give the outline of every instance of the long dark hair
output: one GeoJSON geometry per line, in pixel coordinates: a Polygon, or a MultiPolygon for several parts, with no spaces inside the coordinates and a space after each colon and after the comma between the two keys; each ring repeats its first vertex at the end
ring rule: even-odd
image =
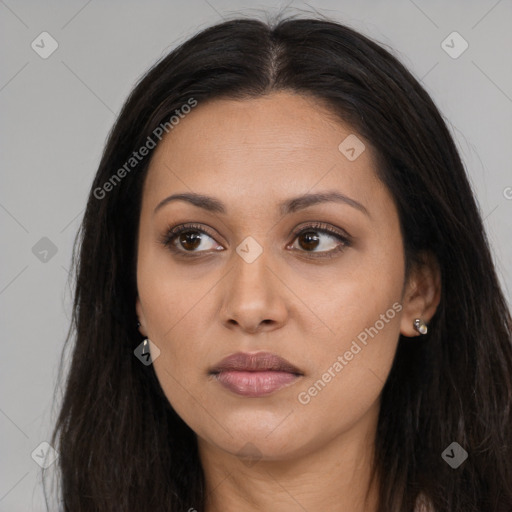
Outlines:
{"type": "Polygon", "coordinates": [[[394,363],[382,393],[374,469],[379,478],[380,512],[411,512],[419,492],[430,499],[437,512],[512,511],[512,321],[494,267],[481,216],[452,137],[428,94],[396,58],[370,39],[332,20],[290,18],[267,22],[254,19],[235,19],[207,28],[176,48],[147,72],[129,96],[109,136],[92,188],[73,252],[76,281],[72,322],[65,347],[76,333],[61,409],[51,442],[59,454],[62,511],[172,511],[205,510],[204,477],[193,432],[172,409],[159,384],[152,365],[146,366],[133,355],[142,338],[136,326],[136,248],[142,189],[151,153],[129,168],[126,163],[171,116],[192,98],[199,103],[216,98],[250,98],[282,89],[322,99],[331,111],[377,148],[379,176],[394,197],[400,218],[408,269],[426,251],[434,255],[441,269],[442,298],[427,335],[413,342],[401,336],[394,363]],[[440,456],[453,441],[468,451],[468,460],[454,470],[440,456]],[[128,170],[119,181],[111,178],[123,165],[128,170]]]}

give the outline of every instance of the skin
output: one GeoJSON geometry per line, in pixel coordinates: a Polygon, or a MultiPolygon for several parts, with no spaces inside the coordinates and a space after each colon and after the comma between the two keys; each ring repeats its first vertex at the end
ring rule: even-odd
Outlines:
{"type": "Polygon", "coordinates": [[[354,129],[332,117],[322,104],[300,95],[280,91],[257,99],[212,101],[200,104],[176,126],[155,150],[144,186],[139,228],[136,312],[141,323],[140,332],[159,348],[161,354],[153,361],[155,372],[171,405],[196,434],[208,492],[207,512],[224,511],[294,510],[377,511],[376,487],[369,484],[381,391],[390,370],[400,333],[411,338],[420,335],[412,328],[415,317],[430,322],[440,300],[439,266],[427,254],[425,265],[414,267],[407,282],[398,213],[388,189],[376,178],[374,149],[360,136],[366,149],[352,162],[337,147],[354,129]],[[236,352],[271,351],[296,365],[305,374],[292,384],[265,397],[247,398],[230,392],[208,374],[210,368],[226,356],[236,352]],[[299,402],[297,394],[308,390],[346,352],[364,329],[374,325],[397,302],[403,307],[306,405],[299,402]],[[319,191],[337,191],[362,204],[369,214],[342,202],[325,202],[282,216],[277,205],[285,199],[319,191]],[[160,241],[170,227],[192,222],[207,229],[200,244],[174,242],[179,251],[201,253],[197,258],[176,255],[160,241]],[[154,213],[155,207],[170,194],[190,192],[213,196],[225,204],[226,214],[212,213],[184,201],[171,201],[154,213]],[[330,258],[320,256],[344,243],[331,235],[314,230],[319,239],[315,244],[293,232],[315,220],[351,236],[352,242],[330,258]],[[264,251],[250,264],[235,249],[250,235],[264,251]]]}

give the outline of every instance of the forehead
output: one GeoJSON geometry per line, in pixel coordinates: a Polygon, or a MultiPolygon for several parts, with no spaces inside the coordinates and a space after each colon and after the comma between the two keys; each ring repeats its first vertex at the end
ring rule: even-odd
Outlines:
{"type": "Polygon", "coordinates": [[[370,198],[382,185],[376,175],[374,149],[347,124],[338,119],[320,102],[312,98],[286,92],[277,92],[262,97],[239,100],[217,99],[201,104],[184,116],[156,148],[149,167],[145,185],[145,198],[155,204],[165,196],[178,190],[205,193],[215,191],[217,196],[228,196],[232,199],[249,197],[264,200],[301,194],[318,189],[336,188],[346,195],[357,196],[360,201],[370,198]],[[356,159],[350,160],[343,151],[347,139],[358,152],[365,148],[356,159]]]}

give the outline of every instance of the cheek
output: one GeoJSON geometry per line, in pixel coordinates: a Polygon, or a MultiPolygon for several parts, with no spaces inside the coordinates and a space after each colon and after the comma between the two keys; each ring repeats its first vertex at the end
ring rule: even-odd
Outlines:
{"type": "Polygon", "coordinates": [[[197,367],[197,355],[202,352],[202,347],[197,345],[201,340],[205,340],[204,325],[203,321],[205,313],[203,309],[208,299],[208,292],[212,287],[196,285],[192,292],[189,286],[178,286],[179,279],[170,284],[160,281],[147,290],[147,295],[142,295],[144,291],[138,291],[144,304],[145,316],[147,321],[149,338],[158,346],[161,352],[159,364],[165,363],[171,371],[177,371],[192,367],[197,367]]]}
{"type": "Polygon", "coordinates": [[[201,369],[201,359],[204,355],[204,348],[197,343],[205,343],[206,336],[204,332],[205,324],[200,322],[204,315],[204,307],[208,301],[208,296],[212,289],[213,283],[210,278],[200,279],[192,279],[175,265],[170,265],[168,259],[162,263],[157,259],[141,258],[139,262],[138,275],[138,290],[148,330],[148,338],[160,349],[160,354],[154,361],[153,366],[164,391],[168,398],[184,395],[183,389],[192,389],[192,376],[198,373],[190,369],[201,369]]]}
{"type": "Polygon", "coordinates": [[[156,343],[166,345],[175,338],[176,333],[185,328],[193,329],[196,324],[190,322],[190,318],[194,316],[203,307],[215,283],[215,275],[203,266],[203,270],[192,264],[187,265],[174,262],[171,255],[160,248],[142,250],[138,261],[137,276],[138,293],[143,306],[144,314],[149,331],[150,338],[156,343]]]}
{"type": "Polygon", "coordinates": [[[146,318],[148,323],[150,340],[161,350],[159,356],[154,360],[153,365],[157,378],[167,399],[178,414],[188,423],[197,424],[196,418],[204,415],[204,411],[198,404],[204,401],[202,386],[197,384],[204,369],[204,359],[208,349],[207,337],[204,332],[205,326],[200,322],[204,316],[201,309],[207,299],[209,287],[204,287],[197,284],[191,292],[188,286],[183,285],[180,279],[175,279],[171,285],[163,280],[154,283],[154,287],[148,289],[149,294],[145,304],[146,318]]]}
{"type": "Polygon", "coordinates": [[[333,271],[321,273],[316,270],[307,270],[301,273],[300,280],[294,279],[295,289],[300,297],[304,297],[304,304],[321,319],[325,329],[322,329],[324,341],[321,345],[323,349],[330,347],[329,353],[336,349],[342,349],[348,342],[376,324],[379,331],[389,331],[393,328],[398,333],[397,311],[398,307],[392,305],[400,302],[403,283],[404,262],[401,256],[401,245],[376,241],[371,244],[372,249],[352,251],[340,260],[340,265],[333,265],[333,271]]]}
{"type": "Polygon", "coordinates": [[[390,371],[396,351],[400,328],[399,320],[401,307],[399,301],[392,304],[383,301],[381,307],[378,300],[373,299],[370,309],[368,300],[351,316],[344,316],[346,321],[340,325],[336,335],[327,340],[311,354],[311,359],[315,361],[314,369],[296,391],[296,400],[299,416],[306,427],[314,431],[322,431],[327,437],[334,436],[341,431],[346,430],[372,411],[378,400],[390,371]]]}
{"type": "MultiPolygon", "coordinates": [[[[310,404],[310,410],[316,409],[323,416],[334,415],[349,411],[357,416],[357,410],[363,411],[377,399],[390,371],[400,334],[401,298],[404,265],[401,256],[401,245],[391,246],[388,240],[388,247],[383,243],[374,245],[378,247],[386,247],[386,250],[355,254],[342,271],[331,277],[330,284],[322,287],[322,296],[317,302],[316,307],[324,323],[329,326],[330,332],[310,348],[314,368],[310,377],[301,388],[302,400],[298,397],[301,404],[310,404]]],[[[310,301],[316,299],[310,295],[310,301]]]]}

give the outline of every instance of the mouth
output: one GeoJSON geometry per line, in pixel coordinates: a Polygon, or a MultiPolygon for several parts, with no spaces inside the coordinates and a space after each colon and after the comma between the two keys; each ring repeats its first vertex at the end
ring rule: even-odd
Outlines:
{"type": "Polygon", "coordinates": [[[261,352],[252,354],[239,352],[227,357],[210,370],[210,374],[224,387],[235,394],[247,397],[259,397],[268,395],[293,383],[305,374],[302,371],[280,356],[267,352],[261,352]]]}

